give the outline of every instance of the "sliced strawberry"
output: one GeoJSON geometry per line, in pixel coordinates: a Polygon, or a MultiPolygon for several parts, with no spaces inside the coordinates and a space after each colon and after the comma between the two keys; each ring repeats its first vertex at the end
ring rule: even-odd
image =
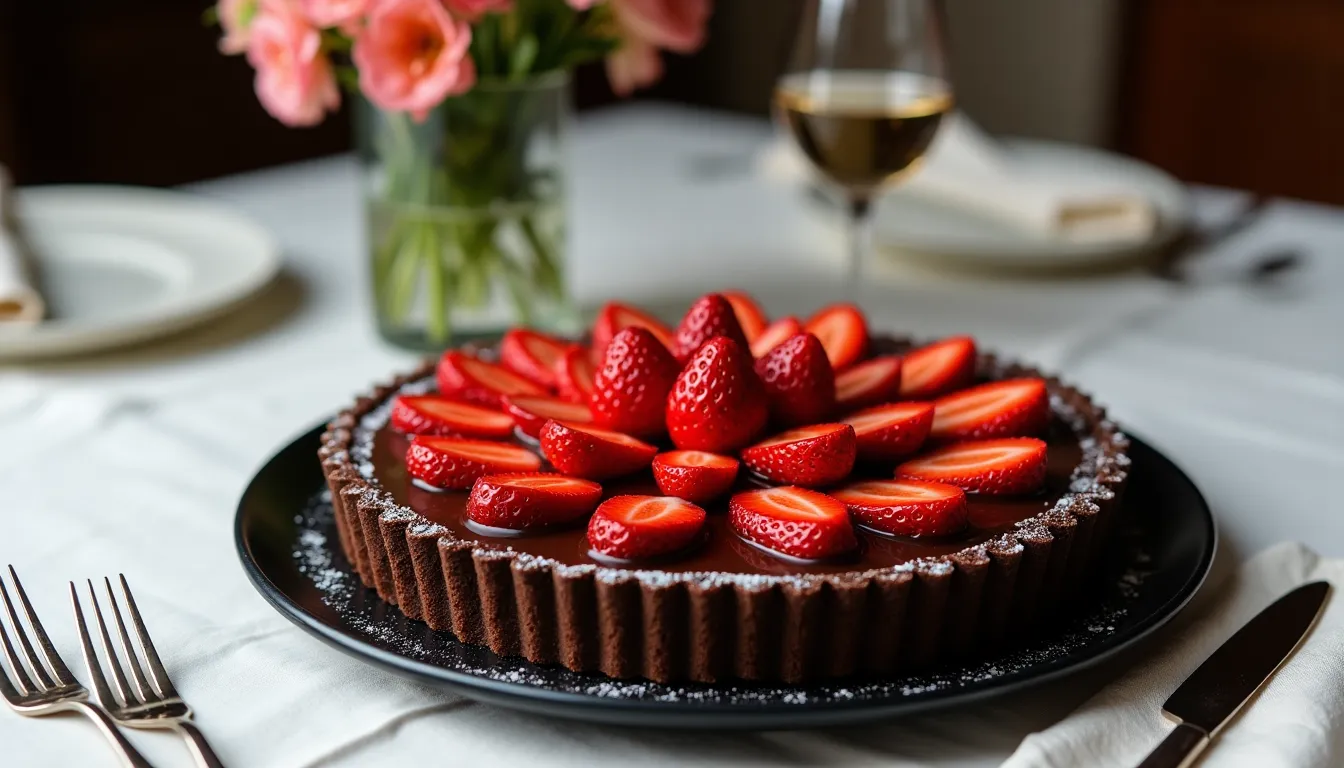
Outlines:
{"type": "Polygon", "coordinates": [[[594,358],[600,360],[608,344],[620,330],[632,326],[644,327],[656,336],[670,351],[673,347],[673,335],[669,327],[651,315],[635,307],[613,301],[604,305],[599,312],[592,331],[592,343],[594,358]]]}
{"type": "Polygon", "coordinates": [[[552,419],[565,422],[583,424],[592,422],[593,414],[587,405],[576,403],[547,396],[510,396],[503,399],[503,409],[523,433],[534,438],[538,437],[541,429],[547,421],[552,419]]]}
{"type": "Polygon", "coordinates": [[[717,337],[709,341],[696,352],[679,375],[667,401],[665,412],[666,425],[672,441],[680,449],[729,453],[749,443],[764,427],[769,415],[763,387],[752,366],[753,362],[745,348],[727,337],[717,337]]]}
{"type": "Polygon", "coordinates": [[[1045,483],[1047,447],[1043,441],[1033,438],[1001,438],[956,443],[923,455],[898,466],[894,475],[899,479],[906,478],[956,485],[966,491],[997,495],[1027,494],[1037,490],[1045,483]]]}
{"type": "Polygon", "coordinates": [[[751,342],[751,352],[754,357],[759,358],[763,357],[776,346],[791,337],[803,331],[803,326],[795,317],[789,316],[777,320],[765,328],[757,338],[751,342]]]}
{"type": "Polygon", "coordinates": [[[841,412],[894,401],[899,398],[902,373],[902,360],[899,356],[889,355],[870,359],[845,370],[835,377],[836,399],[841,412]]]}
{"type": "Polygon", "coordinates": [[[548,391],[543,387],[501,366],[477,359],[458,351],[449,351],[442,356],[435,371],[440,394],[484,405],[497,407],[504,395],[547,395],[548,391]]]}
{"type": "Polygon", "coordinates": [[[594,377],[592,394],[589,400],[594,423],[606,428],[642,437],[653,437],[665,432],[664,411],[668,394],[674,385],[681,368],[671,353],[654,335],[644,328],[630,327],[619,331],[608,346],[603,360],[594,377]]]}
{"type": "Polygon", "coordinates": [[[964,529],[968,523],[965,492],[958,486],[912,480],[868,480],[850,484],[830,492],[832,496],[846,504],[850,513],[858,523],[873,529],[896,535],[914,537],[931,537],[952,535],[964,529]]]}
{"type": "Polygon", "coordinates": [[[1026,378],[994,381],[945,395],[934,401],[934,415],[931,434],[935,439],[954,440],[1025,436],[1040,434],[1047,425],[1049,417],[1049,400],[1045,382],[1041,379],[1026,378]]]}
{"type": "Polygon", "coordinates": [[[516,328],[505,333],[500,343],[500,363],[505,367],[546,388],[554,388],[556,384],[554,370],[557,362],[570,346],[567,342],[526,328],[516,328]]]}
{"type": "Polygon", "coordinates": [[[732,486],[738,474],[739,464],[738,459],[702,451],[676,450],[659,454],[653,458],[652,467],[654,478],[661,492],[669,496],[675,496],[697,503],[705,503],[726,493],[732,486]]]}
{"type": "Polygon", "coordinates": [[[513,418],[498,411],[440,396],[429,395],[417,396],[403,395],[394,399],[389,422],[394,428],[407,434],[454,435],[470,437],[499,438],[510,437],[513,429],[513,418]]]}
{"type": "Polygon", "coordinates": [[[754,472],[772,481],[807,487],[820,487],[838,482],[850,475],[856,460],[857,446],[854,428],[847,424],[820,424],[794,429],[777,435],[744,449],[741,454],[743,462],[754,472]]]}
{"type": "Polygon", "coordinates": [[[726,291],[721,294],[730,304],[748,342],[752,343],[756,340],[769,324],[766,315],[760,306],[751,295],[743,291],[726,291]]]}
{"type": "Polygon", "coordinates": [[[791,337],[756,361],[755,370],[765,387],[771,416],[775,423],[784,426],[792,426],[815,423],[828,417],[835,407],[835,376],[823,346],[815,336],[804,332],[791,337]]]}
{"type": "Polygon", "coordinates": [[[446,489],[468,489],[479,478],[485,475],[506,472],[534,472],[540,469],[542,463],[540,457],[523,447],[506,443],[462,438],[431,436],[415,436],[406,453],[406,466],[411,476],[432,487],[446,489]]]}
{"type": "Polygon", "coordinates": [[[750,348],[745,335],[736,318],[732,305],[720,294],[711,293],[701,297],[693,303],[674,332],[674,344],[672,350],[679,361],[685,363],[704,344],[714,337],[729,337],[745,350],[750,348]]]}
{"type": "Polygon", "coordinates": [[[852,426],[856,434],[859,459],[866,462],[890,462],[907,457],[919,450],[928,437],[934,418],[934,407],[929,402],[909,402],[885,404],[862,410],[844,417],[842,421],[852,426]]]}
{"type": "Polygon", "coordinates": [[[466,503],[466,515],[474,522],[489,527],[517,530],[568,523],[590,514],[598,504],[602,494],[602,487],[595,482],[548,473],[506,473],[482,476],[476,480],[466,503]]]}
{"type": "Polygon", "coordinates": [[[976,347],[973,339],[966,337],[954,337],[931,344],[908,353],[904,356],[900,396],[909,399],[928,399],[968,385],[974,380],[976,363],[976,347]]]}
{"type": "Polygon", "coordinates": [[[866,318],[858,308],[849,304],[836,304],[824,308],[811,317],[804,326],[805,330],[817,336],[826,350],[832,366],[838,373],[861,360],[866,352],[869,340],[866,318]]]}
{"type": "Polygon", "coordinates": [[[545,424],[540,433],[541,452],[555,468],[565,474],[595,480],[600,480],[629,474],[649,466],[657,448],[625,434],[586,425],[551,421],[545,424]]]}
{"type": "Polygon", "coordinates": [[[593,391],[594,368],[588,350],[578,345],[569,347],[556,362],[554,370],[557,394],[562,398],[577,403],[587,403],[593,391]]]}
{"type": "Polygon", "coordinates": [[[730,523],[737,535],[768,549],[792,557],[810,559],[831,557],[856,549],[858,542],[844,503],[823,493],[790,486],[783,486],[745,492],[734,495],[729,502],[730,523]]]}
{"type": "Polygon", "coordinates": [[[599,506],[589,522],[587,538],[592,551],[604,556],[625,560],[645,559],[678,551],[692,544],[698,537],[706,521],[706,511],[695,504],[680,498],[665,496],[623,495],[610,498],[599,506]]]}

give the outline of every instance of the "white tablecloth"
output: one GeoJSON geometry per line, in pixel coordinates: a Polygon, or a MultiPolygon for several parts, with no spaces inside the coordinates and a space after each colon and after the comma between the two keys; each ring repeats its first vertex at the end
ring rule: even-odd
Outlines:
{"type": "MultiPolygon", "coordinates": [[[[233,508],[244,485],[272,450],[325,417],[370,383],[411,364],[413,357],[380,345],[371,328],[363,281],[362,228],[355,164],[344,156],[204,183],[194,190],[236,205],[273,230],[287,250],[285,278],[242,312],[206,329],[141,348],[81,360],[0,369],[0,562],[13,562],[71,666],[79,657],[65,592],[67,580],[126,572],[177,682],[227,763],[234,766],[407,765],[418,755],[435,756],[434,764],[475,764],[488,758],[518,764],[680,764],[704,762],[922,765],[934,753],[943,765],[997,765],[1028,735],[1057,720],[1122,670],[1110,667],[944,717],[816,733],[696,735],[578,726],[477,705],[376,672],[320,644],[274,613],[252,589],[235,560],[232,535],[233,508]]],[[[1278,201],[1253,227],[1193,264],[1194,287],[1179,290],[1138,273],[1063,280],[990,279],[932,274],[881,257],[872,266],[864,300],[875,326],[927,334],[969,331],[990,347],[1058,362],[1133,431],[1174,457],[1206,493],[1222,527],[1218,571],[1277,541],[1300,539],[1325,555],[1344,556],[1344,510],[1336,483],[1344,464],[1344,210],[1278,201]],[[1307,262],[1272,288],[1253,289],[1227,278],[1258,256],[1280,246],[1300,249],[1307,262]]],[[[760,122],[669,107],[627,106],[581,118],[573,156],[573,278],[580,299],[685,297],[730,285],[755,287],[773,312],[805,313],[837,294],[843,250],[836,223],[803,201],[799,190],[766,185],[743,170],[771,130],[760,122]]],[[[110,755],[91,726],[77,720],[33,722],[0,712],[0,764],[19,766],[111,765],[110,755]]],[[[1239,193],[1201,189],[1194,194],[1198,218],[1215,223],[1237,208],[1239,193]]],[[[186,754],[166,735],[132,737],[163,764],[185,765],[186,754]]]]}

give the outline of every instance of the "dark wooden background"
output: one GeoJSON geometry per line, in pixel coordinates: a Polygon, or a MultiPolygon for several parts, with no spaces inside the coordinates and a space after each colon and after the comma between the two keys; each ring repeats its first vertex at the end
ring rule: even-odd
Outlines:
{"type": "MultiPolygon", "coordinates": [[[[22,183],[111,182],[158,185],[173,184],[342,151],[351,145],[345,112],[312,129],[287,129],[263,113],[251,91],[252,72],[242,58],[220,56],[215,49],[218,31],[202,24],[203,1],[193,0],[0,0],[0,157],[22,183]]],[[[1122,0],[1124,41],[1111,145],[1167,169],[1182,179],[1344,204],[1344,3],[1339,0],[1122,0]]],[[[706,49],[692,57],[672,57],[666,80],[641,98],[660,98],[764,114],[773,78],[785,61],[799,0],[719,0],[706,49]]],[[[595,108],[613,101],[600,66],[579,72],[576,91],[580,108],[595,108]]]]}

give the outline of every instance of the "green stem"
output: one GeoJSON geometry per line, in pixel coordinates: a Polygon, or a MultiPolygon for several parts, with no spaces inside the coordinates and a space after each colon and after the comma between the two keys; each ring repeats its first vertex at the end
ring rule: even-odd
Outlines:
{"type": "Polygon", "coordinates": [[[490,247],[492,262],[505,281],[506,288],[513,304],[516,316],[521,324],[526,325],[532,324],[532,303],[526,275],[524,271],[496,247],[492,243],[490,247]]]}
{"type": "Polygon", "coordinates": [[[545,292],[557,298],[563,295],[563,286],[556,259],[548,242],[538,233],[532,214],[520,216],[520,225],[525,237],[535,256],[535,278],[538,285],[545,292]]]}
{"type": "Polygon", "coordinates": [[[437,344],[447,343],[449,336],[449,311],[445,282],[445,269],[441,244],[436,226],[430,222],[426,222],[422,225],[424,233],[424,254],[426,270],[426,297],[427,329],[430,340],[437,344]]]}
{"type": "Polygon", "coordinates": [[[419,269],[422,255],[416,243],[417,238],[412,235],[402,239],[393,263],[389,271],[388,284],[387,311],[388,318],[395,323],[402,323],[408,314],[418,283],[419,269]]]}

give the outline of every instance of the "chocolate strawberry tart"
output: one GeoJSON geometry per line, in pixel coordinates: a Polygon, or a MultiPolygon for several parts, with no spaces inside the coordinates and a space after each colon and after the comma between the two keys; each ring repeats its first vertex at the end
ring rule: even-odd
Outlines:
{"type": "Polygon", "coordinates": [[[731,292],[698,299],[674,330],[631,305],[607,304],[585,345],[515,328],[496,347],[456,349],[359,399],[328,426],[320,453],[335,508],[341,547],[363,582],[410,617],[501,654],[621,678],[646,678],[661,682],[742,680],[798,683],[850,676],[883,676],[1001,649],[1047,628],[1101,568],[1127,475],[1126,439],[1087,396],[1053,378],[979,351],[969,337],[924,344],[869,334],[865,317],[852,305],[829,306],[805,322],[789,317],[770,322],[749,295],[731,292]]]}

